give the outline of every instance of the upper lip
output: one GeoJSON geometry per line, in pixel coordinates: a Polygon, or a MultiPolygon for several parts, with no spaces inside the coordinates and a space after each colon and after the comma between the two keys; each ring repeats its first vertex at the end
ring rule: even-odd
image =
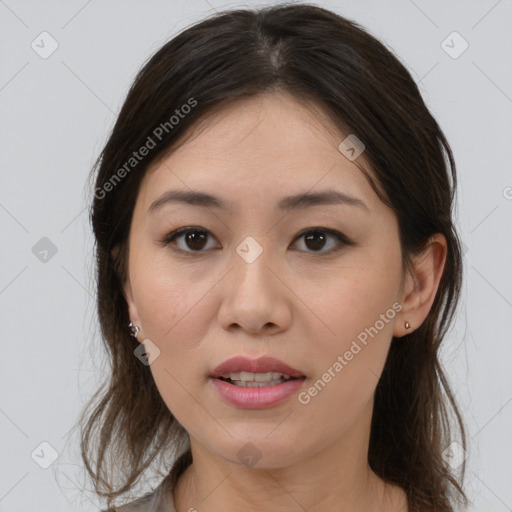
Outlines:
{"type": "Polygon", "coordinates": [[[269,357],[261,357],[257,359],[253,359],[243,356],[236,356],[225,361],[215,368],[211,373],[211,377],[218,378],[225,374],[241,372],[242,371],[256,373],[263,373],[272,372],[281,373],[293,377],[301,377],[305,376],[302,372],[275,358],[269,357]]]}

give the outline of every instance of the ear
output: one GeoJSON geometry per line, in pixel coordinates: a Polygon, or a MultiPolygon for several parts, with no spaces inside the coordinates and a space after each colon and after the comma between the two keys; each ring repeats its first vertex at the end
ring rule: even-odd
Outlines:
{"type": "MultiPolygon", "coordinates": [[[[137,338],[141,337],[141,333],[142,329],[136,305],[133,296],[133,292],[130,281],[128,273],[124,283],[122,285],[122,291],[128,306],[128,310],[130,321],[140,329],[137,338]]],[[[119,246],[112,248],[111,255],[114,261],[118,258],[119,246]]]]}
{"type": "Polygon", "coordinates": [[[400,300],[402,307],[394,327],[393,336],[398,337],[406,335],[418,328],[424,321],[428,314],[435,299],[446,261],[447,243],[444,235],[437,233],[431,237],[425,249],[421,254],[413,256],[412,269],[408,271],[400,300]],[[410,328],[406,329],[404,323],[409,322],[410,328]]]}

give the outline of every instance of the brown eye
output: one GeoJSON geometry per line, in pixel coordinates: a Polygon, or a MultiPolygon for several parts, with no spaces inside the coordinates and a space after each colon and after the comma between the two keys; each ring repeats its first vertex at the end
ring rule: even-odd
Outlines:
{"type": "Polygon", "coordinates": [[[340,246],[347,245],[353,245],[353,243],[346,238],[343,234],[337,231],[324,228],[311,228],[302,232],[297,236],[296,240],[304,240],[304,244],[308,250],[305,252],[317,252],[324,254],[330,253],[334,251],[339,250],[340,246]],[[323,250],[328,243],[329,238],[334,239],[334,242],[329,250],[323,250]]]}
{"type": "Polygon", "coordinates": [[[324,233],[320,231],[315,231],[305,235],[304,239],[307,246],[313,250],[321,250],[324,246],[326,241],[326,237],[324,233]]]}
{"type": "Polygon", "coordinates": [[[181,245],[176,243],[178,247],[177,251],[190,252],[206,252],[202,250],[206,248],[209,233],[206,229],[191,227],[186,228],[182,228],[175,231],[166,236],[162,242],[165,246],[170,244],[176,240],[182,241],[181,245]]]}
{"type": "Polygon", "coordinates": [[[207,234],[203,231],[193,230],[195,231],[189,231],[185,233],[183,238],[184,242],[188,248],[195,250],[199,250],[203,249],[206,244],[207,234]]]}

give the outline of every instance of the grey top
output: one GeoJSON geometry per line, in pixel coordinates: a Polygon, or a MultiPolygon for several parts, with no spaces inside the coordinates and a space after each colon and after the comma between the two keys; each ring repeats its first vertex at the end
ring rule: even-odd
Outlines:
{"type": "Polygon", "coordinates": [[[172,493],[168,492],[164,492],[164,480],[160,485],[151,492],[140,498],[127,504],[117,508],[111,509],[101,512],[176,512],[173,499],[172,493]]]}

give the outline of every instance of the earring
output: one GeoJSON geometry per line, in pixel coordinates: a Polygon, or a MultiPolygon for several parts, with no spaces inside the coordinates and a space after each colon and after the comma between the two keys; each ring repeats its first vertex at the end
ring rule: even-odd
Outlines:
{"type": "Polygon", "coordinates": [[[128,326],[130,330],[130,335],[136,338],[139,331],[140,330],[139,327],[130,322],[128,326]]]}
{"type": "Polygon", "coordinates": [[[404,325],[405,327],[405,329],[409,329],[410,328],[410,324],[407,320],[404,325]]]}

